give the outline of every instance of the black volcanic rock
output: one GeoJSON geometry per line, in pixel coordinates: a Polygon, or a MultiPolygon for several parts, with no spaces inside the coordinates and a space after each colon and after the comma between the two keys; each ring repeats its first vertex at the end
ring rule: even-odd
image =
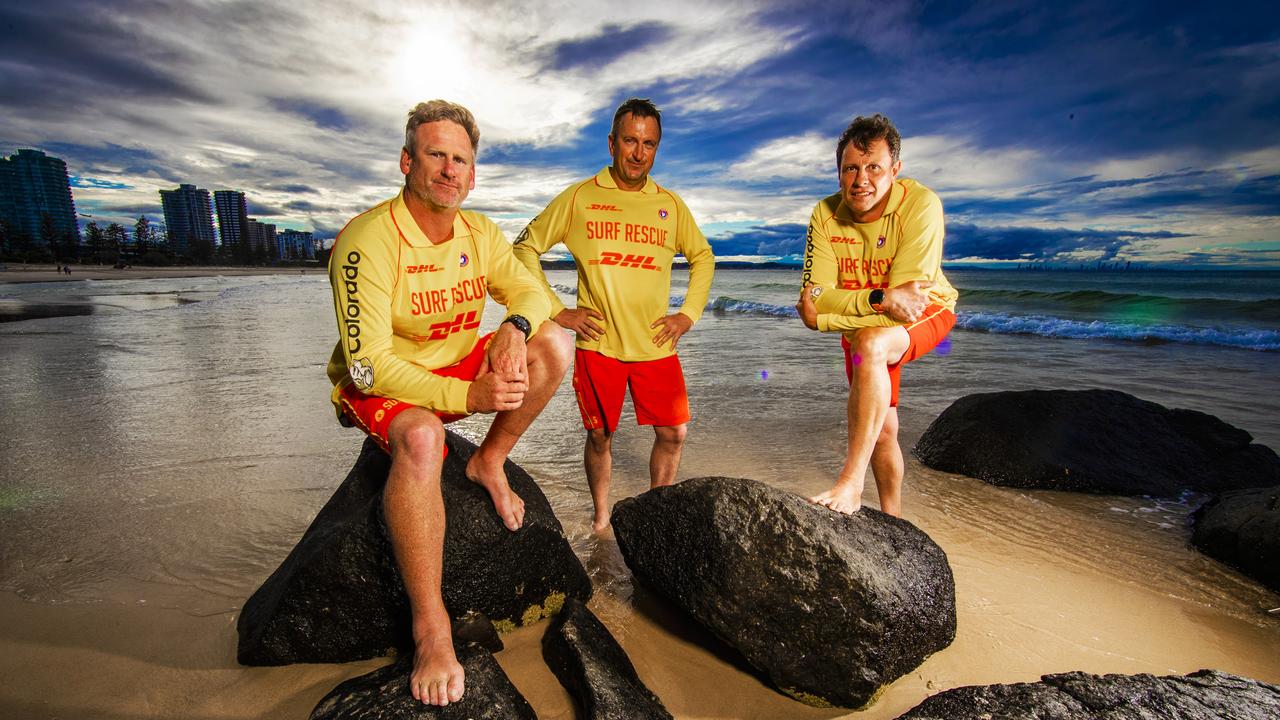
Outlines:
{"type": "Polygon", "coordinates": [[[1043,720],[1232,720],[1273,720],[1280,716],[1280,688],[1253,680],[1212,670],[1201,670],[1185,676],[1119,675],[1101,676],[1078,672],[1042,676],[1041,682],[961,687],[934,695],[898,718],[902,720],[1021,720],[1028,717],[1043,720]]]}
{"type": "MultiPolygon", "coordinates": [[[[248,665],[276,665],[297,662],[343,662],[386,655],[392,648],[412,648],[409,606],[391,551],[382,514],[382,491],[391,460],[371,441],[367,441],[354,467],[284,562],[248,600],[238,620],[238,662],[248,665]]],[[[442,591],[449,614],[458,619],[473,610],[484,614],[503,632],[556,613],[566,597],[588,598],[591,593],[589,578],[567,542],[547,500],[530,476],[509,460],[505,468],[511,486],[525,501],[524,527],[513,534],[502,525],[485,490],[464,477],[464,468],[476,446],[450,431],[442,481],[442,492],[447,516],[442,591]]]]}
{"type": "Polygon", "coordinates": [[[658,699],[640,679],[627,655],[608,630],[584,604],[574,599],[568,599],[560,613],[552,620],[543,637],[543,656],[551,670],[584,710],[583,720],[672,720],[672,716],[658,699]]]}
{"type": "Polygon", "coordinates": [[[1096,389],[1079,391],[1055,390],[984,393],[961,397],[935,419],[918,442],[913,453],[928,467],[974,477],[995,485],[1108,494],[1176,497],[1186,490],[1212,492],[1280,484],[1280,460],[1272,449],[1253,443],[1250,434],[1203,412],[1168,408],[1118,391],[1096,389]]]}
{"type": "Polygon", "coordinates": [[[908,522],[868,508],[845,516],[753,480],[709,477],[657,488],[616,504],[613,516],[615,533],[627,565],[641,582],[668,598],[737,650],[783,692],[807,704],[862,707],[883,687],[918,666],[925,658],[951,644],[956,631],[955,585],[946,555],[928,536],[908,522]]]}
{"type": "Polygon", "coordinates": [[[1236,491],[1222,494],[1204,505],[1193,515],[1194,529],[1191,543],[1206,554],[1237,569],[1272,589],[1280,591],[1280,486],[1268,488],[1236,491]]]}
{"type": "Polygon", "coordinates": [[[328,693],[312,711],[309,720],[536,720],[535,713],[490,653],[481,647],[468,646],[458,649],[458,659],[465,671],[465,685],[462,700],[442,707],[427,706],[413,698],[408,688],[412,656],[408,655],[395,663],[368,674],[344,681],[328,693]]]}

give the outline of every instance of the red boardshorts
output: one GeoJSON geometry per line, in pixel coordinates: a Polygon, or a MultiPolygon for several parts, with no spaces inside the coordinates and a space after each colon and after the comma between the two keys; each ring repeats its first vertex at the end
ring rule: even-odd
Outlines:
{"type": "MultiPolygon", "coordinates": [[[[402,412],[414,406],[398,400],[363,393],[350,384],[344,384],[339,391],[339,399],[345,416],[350,422],[364,431],[378,443],[384,451],[390,452],[388,431],[392,420],[402,412]]],[[[479,339],[469,354],[453,365],[429,371],[436,375],[471,381],[475,379],[483,362],[492,333],[479,339]]],[[[444,424],[450,423],[466,417],[466,414],[451,414],[435,412],[444,424]]]]}
{"type": "Polygon", "coordinates": [[[638,425],[674,426],[688,422],[690,415],[686,387],[682,370],[677,354],[656,360],[628,362],[615,359],[594,351],[578,349],[575,355],[573,384],[584,426],[587,430],[601,428],[610,434],[617,429],[626,390],[629,385],[638,425]]]}
{"type": "MultiPolygon", "coordinates": [[[[888,366],[891,385],[890,407],[898,406],[900,380],[900,373],[902,365],[919,358],[931,351],[944,339],[952,328],[956,319],[953,312],[940,305],[931,305],[926,308],[921,319],[910,325],[904,326],[909,336],[909,346],[898,363],[888,366]]],[[[844,353],[846,376],[852,384],[853,366],[851,347],[848,340],[842,336],[842,346],[844,353]]]]}

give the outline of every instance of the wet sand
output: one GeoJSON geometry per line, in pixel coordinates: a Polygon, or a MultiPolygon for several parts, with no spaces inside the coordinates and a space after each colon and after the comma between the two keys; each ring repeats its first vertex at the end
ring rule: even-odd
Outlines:
{"type": "MultiPolygon", "coordinates": [[[[217,276],[237,276],[283,274],[299,274],[300,268],[277,268],[218,266],[156,267],[131,267],[117,270],[110,266],[86,265],[71,265],[71,275],[56,271],[48,265],[32,265],[11,264],[0,270],[0,283],[70,282],[88,280],[136,280],[166,278],[183,278],[217,276]]],[[[317,266],[313,268],[306,268],[305,272],[322,273],[323,269],[317,266]]]]}
{"type": "MultiPolygon", "coordinates": [[[[1114,548],[1120,566],[1108,570],[1076,556],[1069,543],[1058,546],[1062,562],[1046,557],[1047,546],[1029,546],[1021,536],[990,532],[988,522],[972,525],[943,517],[936,508],[911,496],[919,523],[948,552],[957,585],[958,633],[954,643],[893,684],[865,711],[808,708],[772,690],[731,650],[659,598],[629,584],[616,543],[610,538],[597,539],[584,560],[596,581],[596,594],[590,604],[628,652],[639,673],[678,719],[895,718],[931,694],[959,685],[1035,681],[1041,674],[1069,671],[1170,674],[1213,668],[1280,684],[1280,619],[1265,612],[1276,596],[1185,548],[1180,531],[1152,533],[1149,548],[1124,548],[1126,531],[1102,529],[1091,540],[1114,548]],[[1205,584],[1250,599],[1234,612],[1207,606],[1194,588],[1184,593],[1155,590],[1124,579],[1123,564],[1153,553],[1206,572],[1205,584]]],[[[378,668],[387,661],[245,669],[235,664],[235,612],[200,617],[178,611],[116,605],[52,605],[32,603],[1,594],[0,705],[8,718],[303,718],[337,682],[378,668]]],[[[572,720],[573,703],[541,660],[540,640],[545,622],[506,635],[498,660],[542,719],[572,720]]],[[[935,479],[968,484],[975,496],[1007,495],[1010,514],[1034,508],[1051,516],[1048,522],[1071,520],[1071,497],[1059,508],[1052,497],[989,488],[969,479],[935,474],[935,479]]],[[[567,521],[565,530],[576,536],[584,522],[567,521]]],[[[912,473],[931,475],[912,461],[912,473]]],[[[1084,498],[1085,505],[1107,499],[1084,498]]]]}
{"type": "MultiPolygon", "coordinates": [[[[189,284],[212,302],[173,304],[160,310],[44,319],[0,328],[6,346],[0,418],[0,718],[304,718],[333,686],[388,661],[246,669],[235,662],[237,609],[285,556],[350,467],[363,438],[334,424],[323,363],[332,347],[333,321],[323,278],[279,277],[189,284]]],[[[565,387],[513,455],[542,486],[596,587],[590,606],[621,642],[643,678],[678,719],[894,718],[935,692],[967,684],[1033,681],[1043,674],[1070,671],[1170,674],[1212,668],[1280,684],[1279,596],[1188,547],[1188,515],[1200,500],[1168,501],[1011,490],[930,470],[908,457],[904,514],[946,550],[957,582],[958,633],[954,643],[893,684],[865,711],[808,708],[774,691],[733,652],[660,599],[633,585],[613,539],[590,536],[590,500],[581,470],[581,427],[571,390],[565,387]]],[[[846,439],[831,393],[843,391],[839,365],[817,369],[818,343],[793,325],[755,318],[709,318],[681,352],[698,381],[690,388],[696,416],[679,477],[749,476],[804,496],[824,489],[846,439]]],[[[1114,383],[1161,400],[1177,387],[1170,405],[1231,414],[1275,448],[1279,437],[1264,405],[1275,376],[1240,352],[1100,344],[1082,352],[1060,342],[969,333],[945,362],[921,363],[906,380],[912,403],[903,411],[903,446],[911,447],[930,420],[956,396],[993,389],[991,377],[1020,388],[1033,381],[1077,386],[1104,360],[1114,383]],[[1224,372],[1249,390],[1231,396],[1220,382],[1224,372]]],[[[542,719],[574,719],[573,704],[540,658],[543,623],[508,634],[498,659],[542,719]]],[[[628,416],[615,441],[615,501],[645,489],[650,438],[628,416]]],[[[186,295],[188,286],[157,280],[129,292],[186,295]]],[[[458,424],[474,440],[488,424],[476,417],[458,424]]],[[[14,295],[44,293],[30,284],[14,295]]]]}

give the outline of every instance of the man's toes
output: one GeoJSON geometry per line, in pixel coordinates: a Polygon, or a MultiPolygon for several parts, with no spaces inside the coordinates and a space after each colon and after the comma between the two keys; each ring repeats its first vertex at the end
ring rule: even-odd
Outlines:
{"type": "Polygon", "coordinates": [[[450,678],[447,688],[448,699],[453,702],[457,702],[461,700],[464,692],[464,675],[460,670],[457,674],[450,678]]]}
{"type": "Polygon", "coordinates": [[[441,679],[434,684],[435,690],[434,694],[436,699],[435,704],[441,706],[449,705],[449,698],[445,679],[441,679]]]}

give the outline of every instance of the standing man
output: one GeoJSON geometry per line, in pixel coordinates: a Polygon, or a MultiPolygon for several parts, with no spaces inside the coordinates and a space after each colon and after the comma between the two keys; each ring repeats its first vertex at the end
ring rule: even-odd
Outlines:
{"type": "Polygon", "coordinates": [[[841,332],[850,391],[847,405],[849,436],[845,464],[833,487],[809,500],[848,515],[860,509],[865,474],[869,464],[875,477],[882,511],[900,516],[904,459],[897,439],[898,423],[897,406],[901,366],[928,353],[944,339],[955,322],[954,309],[958,295],[941,271],[944,228],[942,204],[934,193],[916,181],[896,177],[901,169],[899,133],[888,118],[878,114],[854,119],[839,139],[836,154],[840,191],[818,202],[809,223],[801,297],[796,307],[805,325],[814,330],[841,332]]]}
{"type": "Polygon", "coordinates": [[[628,385],[639,424],[654,426],[655,439],[650,458],[651,488],[671,484],[675,479],[690,417],[686,387],[676,348],[680,339],[700,317],[708,299],[714,271],[714,254],[682,199],[649,177],[661,138],[661,114],[650,100],[630,98],[616,110],[608,142],[612,165],[561,192],[524,230],[515,243],[515,254],[541,282],[555,322],[577,333],[573,383],[587,435],[583,460],[594,504],[593,532],[603,531],[610,523],[611,445],[628,385]],[[577,308],[568,308],[556,297],[541,268],[539,256],[562,241],[574,257],[578,276],[577,308]],[[688,290],[680,311],[668,315],[671,268],[675,254],[684,254],[689,264],[688,290]]]}
{"type": "Polygon", "coordinates": [[[459,209],[474,184],[479,132],[471,112],[459,105],[435,99],[411,110],[399,166],[406,179],[402,193],[351,220],[335,241],[329,265],[340,337],[328,366],[333,401],[344,424],[355,424],[376,440],[392,457],[383,499],[388,534],[410,603],[415,652],[409,692],[425,704],[446,705],[463,697],[464,673],[453,650],[450,621],[440,593],[445,516],[440,486],[446,424],[472,413],[497,413],[485,439],[466,465],[466,477],[487,489],[499,518],[513,532],[523,524],[524,502],[509,486],[503,467],[508,453],[560,384],[572,355],[568,335],[546,320],[550,309],[541,287],[515,259],[499,228],[483,215],[459,209]],[[507,308],[506,318],[493,334],[477,338],[487,294],[507,308]]]}

